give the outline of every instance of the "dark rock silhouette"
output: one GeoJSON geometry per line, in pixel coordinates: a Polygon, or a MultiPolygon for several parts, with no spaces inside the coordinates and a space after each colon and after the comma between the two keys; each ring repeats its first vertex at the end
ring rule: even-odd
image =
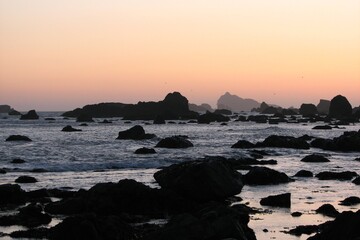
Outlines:
{"type": "Polygon", "coordinates": [[[255,146],[256,145],[246,140],[239,140],[238,142],[231,146],[233,147],[230,148],[254,148],[255,146]]]}
{"type": "Polygon", "coordinates": [[[294,115],[297,115],[298,113],[299,112],[295,111],[295,109],[282,109],[281,113],[284,115],[292,115],[290,116],[294,115]]]}
{"type": "Polygon", "coordinates": [[[345,240],[355,240],[359,239],[360,233],[360,209],[356,212],[346,211],[338,215],[334,221],[328,222],[322,225],[321,226],[320,232],[313,236],[307,239],[310,240],[340,240],[338,239],[345,240]]]}
{"type": "Polygon", "coordinates": [[[231,119],[229,117],[221,115],[222,114],[210,113],[212,112],[207,112],[204,114],[199,116],[198,119],[198,123],[203,124],[208,124],[212,122],[227,122],[231,119]]]}
{"type": "Polygon", "coordinates": [[[108,124],[111,124],[112,122],[112,121],[105,119],[101,122],[98,123],[108,124]]]}
{"type": "Polygon", "coordinates": [[[336,172],[325,171],[317,174],[314,176],[316,177],[320,180],[350,180],[359,175],[357,173],[352,171],[336,172]]]}
{"type": "Polygon", "coordinates": [[[9,113],[11,111],[11,107],[8,105],[0,105],[0,113],[9,113]]]}
{"type": "Polygon", "coordinates": [[[331,161],[322,155],[318,154],[312,154],[307,156],[306,156],[302,159],[300,160],[303,162],[329,162],[331,161]]]}
{"type": "Polygon", "coordinates": [[[11,204],[21,204],[25,203],[26,199],[25,190],[24,192],[18,184],[3,184],[1,185],[0,186],[0,206],[11,204]]]}
{"type": "Polygon", "coordinates": [[[217,102],[217,108],[220,109],[226,109],[237,112],[242,111],[249,111],[260,106],[260,103],[252,99],[244,99],[239,97],[235,95],[232,95],[228,92],[227,92],[219,98],[217,102]]]}
{"type": "Polygon", "coordinates": [[[297,236],[301,236],[303,234],[309,235],[314,233],[318,232],[319,228],[319,226],[315,225],[300,225],[296,227],[292,229],[291,229],[288,231],[284,231],[284,233],[286,233],[297,236]]]}
{"type": "Polygon", "coordinates": [[[87,115],[91,117],[103,118],[116,117],[122,117],[127,120],[152,120],[156,118],[156,116],[161,115],[165,120],[186,119],[191,119],[197,118],[198,114],[189,110],[188,100],[178,92],[174,92],[168,94],[163,101],[155,102],[140,102],[136,104],[110,103],[103,103],[91,105],[87,105],[82,108],[78,108],[72,111],[66,112],[62,115],[68,117],[77,117],[83,114],[87,115]]]}
{"type": "Polygon", "coordinates": [[[211,112],[215,111],[214,110],[209,104],[206,104],[204,103],[200,105],[193,104],[189,103],[189,110],[192,111],[200,113],[204,113],[208,111],[211,112]]]}
{"type": "Polygon", "coordinates": [[[352,197],[348,197],[341,201],[339,205],[347,206],[351,206],[355,205],[360,204],[360,198],[355,196],[350,196],[352,197]]]}
{"type": "Polygon", "coordinates": [[[289,136],[282,136],[272,135],[268,137],[262,142],[260,142],[255,145],[258,147],[271,147],[286,148],[305,149],[309,149],[310,145],[304,140],[300,138],[297,138],[289,136]]]}
{"type": "Polygon", "coordinates": [[[156,116],[156,117],[153,122],[153,124],[165,124],[166,123],[164,117],[160,115],[156,116]]]}
{"type": "Polygon", "coordinates": [[[283,207],[290,208],[291,206],[291,193],[283,193],[285,194],[273,195],[269,196],[260,200],[260,204],[262,205],[269,206],[283,207]]]}
{"type": "Polygon", "coordinates": [[[39,117],[35,110],[30,110],[29,112],[23,115],[21,115],[20,120],[35,120],[39,119],[39,117]]]}
{"type": "Polygon", "coordinates": [[[329,125],[319,125],[314,127],[311,129],[318,130],[330,130],[333,128],[329,125]]]}
{"type": "Polygon", "coordinates": [[[260,112],[260,113],[265,114],[276,114],[280,112],[280,111],[282,111],[277,108],[271,106],[267,108],[260,112]]]}
{"type": "Polygon", "coordinates": [[[21,113],[13,109],[9,111],[8,114],[8,115],[17,116],[21,115],[21,113]]]}
{"type": "Polygon", "coordinates": [[[232,115],[233,114],[231,110],[225,109],[217,109],[213,112],[216,114],[227,115],[232,115]]]}
{"type": "Polygon", "coordinates": [[[299,113],[304,116],[312,116],[317,114],[318,113],[317,110],[316,106],[313,104],[302,104],[299,110],[299,113]]]}
{"type": "Polygon", "coordinates": [[[318,138],[312,141],[311,144],[312,147],[320,148],[325,150],[340,151],[355,151],[359,152],[360,150],[360,129],[358,132],[354,131],[348,132],[344,132],[344,134],[338,137],[336,137],[332,139],[326,139],[318,138]]]}
{"type": "Polygon", "coordinates": [[[305,170],[301,170],[299,171],[294,175],[297,177],[313,177],[313,173],[310,171],[305,170]]]}
{"type": "Polygon", "coordinates": [[[184,148],[193,147],[193,145],[190,141],[185,138],[181,136],[171,136],[173,137],[168,137],[160,140],[156,146],[158,148],[184,148]]]}
{"type": "Polygon", "coordinates": [[[5,140],[8,141],[32,141],[29,137],[21,135],[11,135],[5,140]]]}
{"type": "Polygon", "coordinates": [[[243,178],[245,184],[252,185],[270,185],[283,183],[287,183],[293,181],[292,179],[288,177],[285,173],[279,172],[275,170],[265,167],[253,167],[243,178]]]}
{"type": "Polygon", "coordinates": [[[137,125],[125,131],[120,131],[118,134],[117,140],[118,139],[122,139],[135,140],[139,140],[150,139],[156,137],[154,134],[146,134],[144,128],[139,125],[137,125]]]}
{"type": "Polygon", "coordinates": [[[16,164],[21,164],[27,162],[25,160],[17,158],[18,159],[13,159],[11,162],[11,163],[16,164]]]}
{"type": "Polygon", "coordinates": [[[83,114],[83,113],[79,115],[76,120],[78,122],[94,122],[93,118],[89,115],[87,114],[83,114]]]}
{"type": "Polygon", "coordinates": [[[339,213],[331,204],[324,204],[321,206],[317,209],[316,208],[316,212],[324,215],[330,217],[335,217],[340,214],[339,213]]]}
{"type": "Polygon", "coordinates": [[[83,131],[80,129],[76,129],[69,125],[65,126],[61,131],[66,132],[74,132],[83,131]]]}
{"type": "Polygon", "coordinates": [[[153,148],[149,148],[143,147],[144,148],[140,148],[135,151],[135,154],[155,154],[156,152],[153,148]]]}
{"type": "Polygon", "coordinates": [[[252,121],[258,123],[267,123],[269,117],[266,115],[250,115],[247,120],[250,121],[252,121]]]}
{"type": "Polygon", "coordinates": [[[181,195],[187,198],[194,199],[201,202],[203,201],[216,200],[222,200],[226,198],[240,193],[243,186],[240,173],[219,161],[193,161],[191,162],[187,162],[176,164],[174,164],[159,171],[154,174],[154,178],[162,188],[172,190],[181,195]]]}
{"type": "Polygon", "coordinates": [[[29,176],[22,176],[18,177],[15,181],[17,183],[33,183],[37,182],[36,178],[29,176]]]}
{"type": "Polygon", "coordinates": [[[335,118],[346,118],[351,116],[352,114],[352,107],[346,97],[339,95],[338,95],[332,99],[330,104],[329,111],[329,116],[335,118]]]}
{"type": "Polygon", "coordinates": [[[355,178],[352,182],[353,183],[357,185],[360,185],[360,177],[355,178]]]}
{"type": "Polygon", "coordinates": [[[327,115],[329,112],[330,105],[330,101],[328,100],[320,99],[320,101],[317,106],[317,111],[319,114],[323,114],[327,115]]]}

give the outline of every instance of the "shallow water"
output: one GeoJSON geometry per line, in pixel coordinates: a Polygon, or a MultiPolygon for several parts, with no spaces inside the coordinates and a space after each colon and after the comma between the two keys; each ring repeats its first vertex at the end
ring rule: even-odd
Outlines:
{"type": "MultiPolygon", "coordinates": [[[[9,168],[9,173],[0,175],[0,184],[11,183],[20,175],[32,175],[40,181],[34,184],[21,184],[22,188],[27,190],[36,189],[44,187],[49,188],[69,187],[75,189],[83,188],[87,189],[97,183],[102,182],[115,182],[125,178],[132,178],[153,187],[158,187],[154,180],[153,175],[157,168],[179,162],[200,158],[207,155],[239,158],[249,154],[248,150],[230,148],[238,140],[243,139],[253,142],[260,141],[273,134],[299,137],[305,134],[317,137],[331,138],[339,136],[345,131],[359,130],[360,124],[345,127],[347,129],[334,129],[329,131],[319,130],[311,130],[313,126],[322,124],[310,123],[306,125],[281,123],[278,125],[258,124],[247,122],[231,122],[226,126],[215,123],[209,125],[187,124],[145,125],[143,121],[134,121],[130,124],[126,124],[122,119],[112,119],[113,124],[101,124],[102,119],[96,119],[97,123],[91,123],[86,127],[81,127],[72,119],[63,119],[59,113],[40,113],[41,120],[33,120],[21,121],[16,117],[10,117],[6,119],[0,119],[0,168],[9,168]],[[187,135],[195,147],[187,149],[156,149],[157,153],[152,155],[137,155],[133,153],[139,147],[154,147],[160,138],[173,135],[187,135]],[[124,140],[115,140],[119,131],[126,130],[136,124],[141,124],[147,133],[153,133],[157,135],[156,139],[142,141],[124,140]],[[28,143],[4,142],[7,137],[15,134],[26,135],[34,141],[28,143]],[[71,125],[84,131],[69,133],[60,131],[65,125],[71,125]],[[25,159],[26,163],[22,164],[13,164],[9,162],[15,158],[25,159]],[[41,168],[49,171],[44,173],[36,173],[28,172],[35,168],[41,168]],[[46,121],[43,117],[54,117],[56,121],[46,121]]],[[[360,205],[353,207],[346,207],[338,205],[339,201],[352,195],[359,196],[359,187],[349,181],[320,181],[315,178],[296,178],[295,182],[273,186],[245,186],[243,190],[239,195],[244,199],[242,203],[248,203],[250,207],[265,208],[259,205],[260,199],[269,195],[291,192],[292,202],[291,209],[265,207],[272,213],[252,215],[250,225],[255,231],[258,240],[273,239],[305,239],[309,236],[296,237],[280,232],[299,225],[317,224],[331,219],[314,213],[314,210],[324,203],[332,203],[339,211],[360,209],[360,205]],[[301,217],[295,218],[289,214],[295,211],[304,213],[301,217]],[[269,230],[266,234],[263,229],[269,230]]],[[[324,170],[341,171],[350,170],[360,173],[360,162],[354,161],[360,154],[356,153],[331,152],[318,149],[303,150],[267,148],[271,155],[263,159],[276,159],[279,164],[268,166],[275,169],[286,173],[291,176],[301,169],[310,170],[315,174],[324,170]],[[300,161],[302,157],[315,152],[328,153],[331,163],[305,163],[300,161]]]]}

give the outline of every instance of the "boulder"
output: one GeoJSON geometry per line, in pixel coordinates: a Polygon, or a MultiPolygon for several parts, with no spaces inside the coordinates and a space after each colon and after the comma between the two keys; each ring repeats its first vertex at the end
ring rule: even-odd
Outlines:
{"type": "Polygon", "coordinates": [[[351,117],[352,113],[352,107],[346,97],[339,95],[338,95],[332,99],[330,103],[329,112],[329,116],[333,118],[344,118],[351,117]]]}
{"type": "Polygon", "coordinates": [[[62,130],[64,132],[74,132],[83,131],[80,129],[76,129],[69,125],[65,126],[62,130]]]}
{"type": "Polygon", "coordinates": [[[319,207],[319,208],[315,210],[316,212],[329,217],[335,217],[340,213],[330,204],[323,204],[323,205],[319,207]]]}
{"type": "Polygon", "coordinates": [[[93,118],[89,115],[85,114],[81,114],[77,117],[76,122],[94,122],[93,118]]]}
{"type": "Polygon", "coordinates": [[[232,111],[227,109],[217,109],[213,112],[216,114],[227,115],[232,115],[232,111]]]}
{"type": "Polygon", "coordinates": [[[138,125],[135,126],[125,131],[120,131],[118,134],[117,140],[118,139],[135,140],[139,140],[150,139],[156,137],[154,134],[146,134],[145,131],[142,126],[138,125]]]}
{"type": "Polygon", "coordinates": [[[303,234],[309,235],[314,233],[318,232],[319,228],[319,226],[315,225],[300,225],[296,227],[292,229],[291,229],[288,231],[284,231],[284,233],[286,233],[297,236],[301,236],[303,234]]]}
{"type": "Polygon", "coordinates": [[[247,148],[254,148],[255,146],[256,145],[246,140],[239,140],[238,142],[231,146],[233,147],[230,148],[242,148],[240,149],[247,148]]]}
{"type": "Polygon", "coordinates": [[[304,116],[306,117],[308,116],[312,116],[317,114],[318,113],[317,110],[316,106],[313,104],[302,104],[299,110],[299,113],[304,116]]]}
{"type": "Polygon", "coordinates": [[[11,163],[16,164],[21,164],[27,162],[25,160],[21,159],[13,159],[11,162],[11,163]]]}
{"type": "Polygon", "coordinates": [[[357,173],[352,171],[336,172],[325,171],[317,174],[314,176],[316,177],[320,180],[350,180],[359,175],[357,173]]]}
{"type": "Polygon", "coordinates": [[[105,119],[101,122],[98,123],[107,124],[111,124],[112,122],[112,121],[105,119]]]}
{"type": "Polygon", "coordinates": [[[355,178],[352,182],[353,183],[357,185],[360,185],[360,177],[355,178]]]}
{"type": "Polygon", "coordinates": [[[297,138],[289,136],[282,136],[272,135],[268,137],[262,142],[256,143],[256,147],[270,147],[285,148],[304,149],[309,149],[310,145],[304,140],[300,138],[297,138]]]}
{"type": "Polygon", "coordinates": [[[0,207],[1,205],[12,204],[21,204],[25,203],[26,199],[25,190],[24,192],[18,184],[3,184],[1,185],[0,186],[0,207]]]}
{"type": "Polygon", "coordinates": [[[3,168],[0,169],[0,174],[6,174],[7,173],[5,169],[3,168]]]}
{"type": "Polygon", "coordinates": [[[18,177],[15,181],[17,183],[33,183],[37,182],[36,178],[29,176],[22,176],[18,177]]]}
{"type": "Polygon", "coordinates": [[[330,105],[330,101],[328,100],[320,99],[320,101],[318,105],[317,104],[317,109],[318,113],[322,114],[326,114],[326,116],[329,112],[330,105]]]}
{"type": "Polygon", "coordinates": [[[222,116],[224,115],[208,112],[207,112],[204,114],[199,116],[198,119],[198,123],[203,124],[208,124],[212,122],[226,122],[230,121],[230,118],[226,116],[222,116]]]}
{"type": "Polygon", "coordinates": [[[135,151],[135,154],[155,154],[156,152],[153,148],[149,148],[143,147],[144,148],[140,148],[135,151]]]}
{"type": "Polygon", "coordinates": [[[21,113],[13,109],[9,111],[8,114],[8,115],[17,116],[21,115],[21,113]]]}
{"type": "Polygon", "coordinates": [[[360,203],[360,198],[355,196],[350,196],[352,197],[349,197],[341,201],[339,205],[347,206],[351,206],[356,205],[360,203]]]}
{"type": "Polygon", "coordinates": [[[300,160],[303,162],[329,162],[331,161],[322,155],[318,154],[312,154],[307,156],[306,156],[302,159],[300,160]]]}
{"type": "Polygon", "coordinates": [[[222,200],[228,197],[233,196],[241,192],[243,185],[241,178],[241,174],[232,168],[220,161],[191,161],[177,164],[174,164],[159,171],[154,174],[154,178],[162,188],[171,190],[187,198],[202,202],[212,200],[222,200]]]}
{"type": "Polygon", "coordinates": [[[11,135],[5,140],[8,141],[32,141],[29,137],[21,135],[11,135]]]}
{"type": "Polygon", "coordinates": [[[29,112],[23,115],[21,115],[20,120],[35,120],[39,119],[39,117],[36,112],[35,110],[30,110],[29,112]]]}
{"type": "Polygon", "coordinates": [[[320,126],[316,126],[311,129],[318,130],[330,130],[333,128],[331,126],[327,125],[318,125],[320,126]]]}
{"type": "Polygon", "coordinates": [[[360,150],[360,129],[358,132],[354,131],[348,132],[344,132],[344,134],[338,137],[336,137],[332,139],[326,139],[318,138],[312,141],[311,144],[312,147],[320,148],[325,150],[338,151],[354,151],[359,152],[360,150]]]}
{"type": "Polygon", "coordinates": [[[179,136],[171,136],[173,137],[168,137],[159,141],[155,147],[160,148],[186,148],[193,147],[193,144],[188,140],[183,137],[179,136]]]}
{"type": "Polygon", "coordinates": [[[288,177],[285,173],[279,172],[275,170],[265,167],[253,167],[243,178],[245,184],[252,185],[270,185],[274,184],[287,183],[293,181],[292,179],[288,177]]]}
{"type": "Polygon", "coordinates": [[[260,200],[260,204],[263,205],[268,206],[283,207],[290,208],[291,204],[291,193],[283,193],[285,194],[273,195],[269,196],[260,200]]]}
{"type": "Polygon", "coordinates": [[[313,177],[313,173],[310,171],[305,170],[302,170],[298,171],[295,175],[295,177],[313,177]]]}

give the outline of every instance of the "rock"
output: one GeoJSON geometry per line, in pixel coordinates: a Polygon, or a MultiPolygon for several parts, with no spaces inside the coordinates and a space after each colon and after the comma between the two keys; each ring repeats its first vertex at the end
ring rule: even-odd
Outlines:
{"type": "Polygon", "coordinates": [[[235,159],[229,158],[231,159],[226,159],[222,160],[224,163],[229,165],[235,169],[240,170],[248,170],[253,168],[248,165],[276,165],[277,163],[277,161],[272,159],[268,160],[259,160],[252,158],[245,158],[235,159]]]}
{"type": "Polygon", "coordinates": [[[37,227],[41,225],[50,223],[52,219],[50,215],[42,213],[42,209],[41,205],[37,204],[31,204],[19,209],[19,214],[18,214],[13,217],[14,222],[15,223],[11,225],[20,225],[25,226],[30,228],[37,227]]]}
{"type": "Polygon", "coordinates": [[[248,121],[250,121],[258,123],[267,123],[269,117],[266,115],[252,115],[248,116],[248,121]]]}
{"type": "Polygon", "coordinates": [[[353,183],[357,185],[360,185],[360,177],[355,178],[352,182],[353,183]]]}
{"type": "Polygon", "coordinates": [[[284,115],[291,116],[299,114],[295,111],[294,110],[294,109],[283,109],[281,113],[284,115]]]}
{"type": "Polygon", "coordinates": [[[1,185],[0,186],[0,207],[1,205],[12,204],[21,204],[25,203],[26,199],[25,190],[24,192],[18,184],[3,184],[1,185]]]}
{"type": "Polygon", "coordinates": [[[356,172],[349,171],[339,172],[335,172],[325,171],[317,174],[314,176],[316,177],[320,180],[350,180],[357,176],[358,176],[356,172]]]}
{"type": "Polygon", "coordinates": [[[112,121],[105,119],[101,122],[98,123],[108,124],[111,124],[112,122],[112,121]]]}
{"type": "Polygon", "coordinates": [[[21,115],[21,113],[13,109],[9,111],[8,114],[8,115],[17,116],[21,115]]]}
{"type": "Polygon", "coordinates": [[[171,136],[173,137],[168,137],[159,141],[157,145],[154,147],[163,148],[186,148],[193,147],[193,144],[188,140],[182,137],[176,136],[171,136]]]}
{"type": "Polygon", "coordinates": [[[192,161],[190,162],[185,162],[177,164],[174,164],[159,171],[154,174],[154,178],[162,188],[172,190],[181,195],[197,201],[222,200],[226,198],[240,193],[243,186],[240,173],[220,161],[192,161]]]}
{"type": "Polygon", "coordinates": [[[88,126],[88,124],[86,123],[82,123],[78,126],[88,126]]]}
{"type": "Polygon", "coordinates": [[[8,105],[0,105],[0,113],[8,113],[11,109],[12,108],[8,105]]]}
{"type": "Polygon", "coordinates": [[[284,231],[284,233],[286,233],[297,236],[301,236],[303,234],[310,235],[314,233],[318,232],[319,228],[319,226],[315,225],[300,225],[293,229],[291,229],[288,231],[284,231]]]}
{"type": "Polygon", "coordinates": [[[299,171],[294,175],[297,177],[313,177],[313,173],[309,171],[305,170],[301,170],[299,171]]]}
{"type": "Polygon", "coordinates": [[[106,240],[117,239],[126,240],[135,239],[135,233],[132,227],[126,223],[120,218],[116,216],[97,216],[94,214],[86,214],[82,215],[74,216],[64,219],[61,223],[50,229],[49,238],[53,240],[65,240],[63,239],[72,240],[84,239],[89,240],[106,240]]]}
{"type": "Polygon", "coordinates": [[[359,239],[360,233],[360,209],[356,213],[349,211],[345,211],[338,215],[334,221],[328,222],[322,225],[320,233],[318,233],[314,236],[307,239],[310,240],[340,240],[338,239],[345,240],[355,240],[359,239]]]}
{"type": "Polygon", "coordinates": [[[302,104],[299,110],[299,113],[304,116],[306,117],[308,116],[312,116],[317,114],[318,113],[317,110],[316,106],[313,104],[302,104]]]}
{"type": "Polygon", "coordinates": [[[283,193],[285,194],[276,195],[272,195],[261,199],[260,202],[261,205],[269,206],[282,207],[290,208],[291,204],[291,193],[283,193]]]}
{"type": "Polygon", "coordinates": [[[0,169],[0,174],[6,174],[6,170],[3,168],[0,169]]]}
{"type": "Polygon", "coordinates": [[[318,105],[317,104],[317,109],[318,113],[322,114],[326,114],[326,116],[329,112],[330,105],[330,101],[328,100],[320,99],[320,101],[318,105]]]}
{"type": "Polygon", "coordinates": [[[11,135],[5,140],[8,141],[32,141],[29,137],[21,135],[11,135]]]}
{"type": "Polygon", "coordinates": [[[269,107],[260,112],[262,114],[275,114],[279,113],[279,110],[281,110],[272,106],[269,107]]]}
{"type": "Polygon", "coordinates": [[[335,217],[340,213],[330,204],[323,204],[323,205],[319,207],[319,208],[315,210],[316,212],[324,215],[330,217],[335,217]]]}
{"type": "Polygon", "coordinates": [[[295,212],[291,213],[291,216],[294,217],[298,217],[302,216],[302,213],[300,212],[295,212]]]}
{"type": "Polygon", "coordinates": [[[316,126],[311,129],[320,130],[330,130],[333,128],[331,126],[327,125],[318,125],[320,126],[316,126]]]}
{"type": "Polygon", "coordinates": [[[224,115],[208,112],[207,112],[204,114],[199,116],[198,119],[198,123],[203,124],[208,124],[212,122],[226,122],[230,121],[230,118],[226,116],[222,116],[224,115]]]}
{"type": "Polygon", "coordinates": [[[318,138],[314,140],[311,142],[311,146],[314,147],[320,148],[325,150],[340,151],[355,151],[359,152],[360,150],[360,129],[358,132],[354,131],[350,132],[344,132],[344,134],[338,137],[336,137],[332,139],[326,139],[318,138]]]}
{"type": "Polygon", "coordinates": [[[217,102],[217,108],[220,109],[226,109],[238,112],[243,111],[250,111],[254,108],[256,108],[260,107],[260,103],[252,99],[244,99],[238,96],[230,94],[231,93],[227,92],[219,98],[217,102]]]}
{"type": "Polygon", "coordinates": [[[339,95],[338,95],[332,99],[330,103],[329,112],[329,116],[333,118],[337,118],[339,119],[349,117],[351,117],[352,113],[352,107],[348,100],[347,101],[346,97],[339,95]]]}
{"type": "Polygon", "coordinates": [[[255,146],[256,145],[246,140],[239,140],[238,142],[231,146],[233,147],[230,148],[254,148],[255,146]]]}
{"type": "Polygon", "coordinates": [[[64,132],[72,132],[83,131],[80,129],[76,129],[69,125],[65,126],[62,130],[64,132]]]}
{"type": "Polygon", "coordinates": [[[166,123],[164,117],[160,115],[157,115],[153,122],[153,124],[165,124],[166,123]]]}
{"type": "Polygon", "coordinates": [[[198,105],[190,103],[189,104],[189,109],[190,111],[199,112],[204,112],[208,111],[212,112],[213,111],[212,107],[208,104],[204,103],[205,104],[198,105]]]}
{"type": "Polygon", "coordinates": [[[39,119],[39,117],[36,112],[35,110],[30,110],[29,112],[23,115],[21,115],[20,120],[35,120],[39,119]]]}
{"type": "Polygon", "coordinates": [[[27,162],[25,160],[21,159],[13,159],[11,162],[11,163],[16,164],[21,164],[27,162]]]}
{"type": "Polygon", "coordinates": [[[18,177],[15,181],[17,183],[33,183],[37,182],[36,178],[29,176],[22,176],[18,177]]]}
{"type": "Polygon", "coordinates": [[[339,205],[347,206],[351,206],[356,205],[360,203],[360,198],[355,196],[350,196],[352,197],[349,197],[341,201],[339,205]]]}
{"type": "Polygon", "coordinates": [[[135,154],[155,154],[156,152],[153,148],[149,148],[143,147],[144,148],[140,148],[135,151],[135,154]]]}
{"type": "Polygon", "coordinates": [[[16,231],[10,233],[10,237],[14,238],[27,239],[47,239],[49,230],[48,228],[47,228],[42,227],[33,229],[16,231]]]}
{"type": "Polygon", "coordinates": [[[303,162],[329,162],[331,161],[322,155],[318,154],[312,154],[307,156],[300,160],[303,162]]]}
{"type": "Polygon", "coordinates": [[[55,121],[57,119],[48,117],[43,120],[50,121],[55,121]]]}
{"type": "Polygon", "coordinates": [[[217,109],[213,112],[216,114],[227,115],[232,115],[232,111],[227,109],[217,109]]]}
{"type": "Polygon", "coordinates": [[[285,148],[304,149],[308,149],[311,147],[310,146],[305,140],[298,138],[287,136],[282,136],[272,135],[268,137],[262,142],[256,143],[256,147],[272,147],[285,148]]]}
{"type": "Polygon", "coordinates": [[[93,118],[89,115],[85,114],[81,114],[77,117],[76,122],[94,122],[93,118]]]}
{"type": "Polygon", "coordinates": [[[274,184],[287,183],[293,181],[293,180],[289,178],[286,174],[266,167],[253,167],[243,178],[245,184],[252,185],[270,185],[274,184]]]}
{"type": "Polygon", "coordinates": [[[117,139],[138,140],[150,139],[156,137],[154,134],[146,134],[144,128],[139,125],[135,125],[135,126],[129,129],[124,131],[120,131],[118,135],[117,139]]]}

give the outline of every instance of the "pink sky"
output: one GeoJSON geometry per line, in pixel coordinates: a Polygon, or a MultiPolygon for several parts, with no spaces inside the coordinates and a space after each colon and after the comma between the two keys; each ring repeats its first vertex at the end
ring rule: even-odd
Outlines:
{"type": "Polygon", "coordinates": [[[318,104],[320,98],[329,99],[338,94],[345,95],[354,106],[360,106],[360,0],[340,1],[336,0],[280,0],[270,1],[266,0],[238,1],[231,0],[167,1],[154,0],[94,1],[90,0],[54,1],[1,0],[0,5],[0,104],[9,104],[18,110],[68,110],[90,103],[113,101],[118,102],[157,101],[163,99],[168,92],[179,91],[194,103],[209,103],[214,106],[218,98],[227,91],[244,98],[251,98],[287,107],[292,106],[299,107],[302,102],[318,104]]]}

